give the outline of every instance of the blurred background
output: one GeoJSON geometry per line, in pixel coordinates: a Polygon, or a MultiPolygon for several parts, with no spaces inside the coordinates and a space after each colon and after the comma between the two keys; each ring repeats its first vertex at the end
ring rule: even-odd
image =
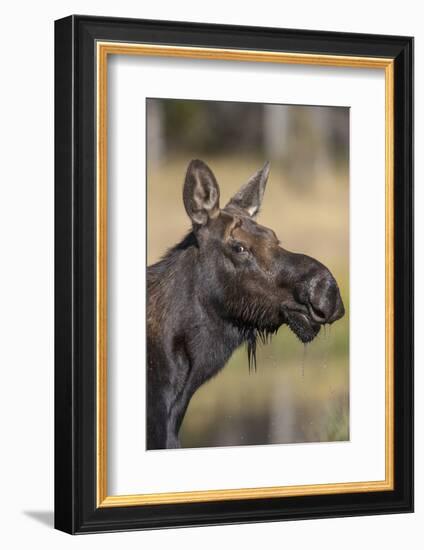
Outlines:
{"type": "Polygon", "coordinates": [[[219,374],[200,388],[191,401],[180,432],[182,447],[199,447],[349,440],[349,108],[340,107],[303,106],[165,99],[147,99],[147,243],[148,265],[154,263],[186,234],[191,225],[182,203],[182,189],[186,168],[191,158],[201,158],[212,168],[221,188],[222,207],[238,189],[268,159],[271,163],[271,171],[258,222],[273,229],[286,249],[315,257],[329,268],[338,282],[346,310],[346,317],[320,333],[312,343],[304,345],[284,325],[268,345],[257,347],[257,372],[249,372],[246,348],[240,347],[219,374]]]}

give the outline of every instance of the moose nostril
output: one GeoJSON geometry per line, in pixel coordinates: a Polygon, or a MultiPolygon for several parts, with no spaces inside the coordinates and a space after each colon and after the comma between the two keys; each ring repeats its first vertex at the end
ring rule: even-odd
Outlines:
{"type": "Polygon", "coordinates": [[[314,284],[309,294],[308,306],[311,317],[318,323],[324,324],[327,323],[331,323],[340,318],[344,315],[344,307],[337,284],[333,277],[331,275],[320,280],[314,284]]]}
{"type": "Polygon", "coordinates": [[[324,324],[329,322],[333,314],[337,308],[338,301],[340,300],[339,291],[336,282],[329,272],[324,272],[324,273],[312,280],[309,287],[308,305],[310,314],[314,321],[324,324]]]}
{"type": "Polygon", "coordinates": [[[310,303],[311,312],[318,322],[325,322],[327,318],[327,316],[325,312],[324,312],[318,307],[310,303]]]}
{"type": "Polygon", "coordinates": [[[334,278],[326,268],[322,268],[311,275],[311,278],[306,278],[294,288],[294,298],[298,303],[307,308],[311,320],[318,324],[323,324],[332,323],[344,316],[344,309],[338,286],[334,278]]]}

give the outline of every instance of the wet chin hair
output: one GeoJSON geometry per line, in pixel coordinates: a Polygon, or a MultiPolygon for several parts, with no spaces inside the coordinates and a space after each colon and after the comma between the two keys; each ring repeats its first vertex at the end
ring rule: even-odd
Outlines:
{"type": "Polygon", "coordinates": [[[270,342],[272,337],[279,329],[266,330],[250,329],[246,335],[248,362],[249,372],[257,372],[257,364],[256,351],[258,338],[261,344],[266,344],[270,342]]]}
{"type": "MultiPolygon", "coordinates": [[[[262,329],[252,328],[247,331],[245,335],[247,346],[248,364],[249,372],[257,372],[257,361],[256,352],[258,340],[262,344],[266,344],[270,342],[273,335],[277,333],[278,328],[268,329],[262,329]]],[[[295,318],[287,318],[287,324],[290,329],[303,344],[311,343],[320,331],[320,325],[305,326],[297,321],[295,318]]]]}

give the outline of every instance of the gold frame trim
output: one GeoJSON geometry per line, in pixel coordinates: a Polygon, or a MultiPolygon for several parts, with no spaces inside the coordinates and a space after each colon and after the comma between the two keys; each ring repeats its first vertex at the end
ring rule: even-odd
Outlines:
{"type": "Polygon", "coordinates": [[[394,140],[393,136],[394,104],[394,59],[380,58],[273,52],[245,50],[155,45],[145,44],[97,41],[97,65],[97,259],[97,337],[96,348],[97,370],[97,507],[111,507],[265,498],[394,490],[394,278],[394,140]],[[107,65],[108,55],[135,55],[258,62],[381,69],[385,70],[385,123],[386,129],[385,156],[385,207],[386,225],[385,230],[386,338],[385,351],[386,355],[385,376],[385,480],[377,481],[234,489],[108,496],[107,491],[107,65]]]}

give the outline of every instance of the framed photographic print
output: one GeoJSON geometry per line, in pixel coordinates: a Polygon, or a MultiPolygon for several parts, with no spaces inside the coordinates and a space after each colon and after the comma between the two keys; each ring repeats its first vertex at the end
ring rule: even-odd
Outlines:
{"type": "Polygon", "coordinates": [[[413,194],[413,38],[404,37],[71,16],[55,23],[55,526],[62,531],[77,533],[404,512],[413,510],[413,194]]]}

